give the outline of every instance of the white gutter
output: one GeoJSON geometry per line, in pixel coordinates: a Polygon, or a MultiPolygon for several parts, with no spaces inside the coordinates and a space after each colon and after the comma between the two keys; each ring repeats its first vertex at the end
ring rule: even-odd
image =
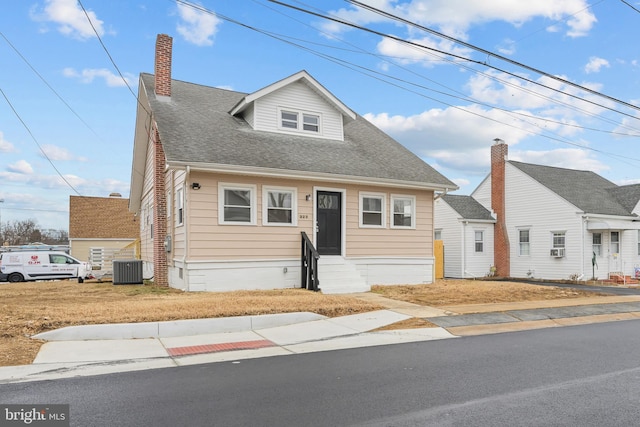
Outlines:
{"type": "Polygon", "coordinates": [[[185,234],[184,239],[185,247],[184,249],[182,263],[184,271],[183,278],[185,285],[185,289],[188,290],[190,289],[189,284],[189,272],[186,264],[186,260],[189,254],[189,232],[190,222],[185,214],[189,212],[188,205],[188,201],[189,187],[188,183],[191,170],[187,164],[185,178],[183,182],[183,187],[184,201],[183,212],[184,232],[185,234]]]}
{"type": "Polygon", "coordinates": [[[444,191],[438,194],[435,194],[434,201],[439,199],[440,198],[444,196],[448,193],[449,189],[447,188],[445,188],[444,191]]]}
{"type": "Polygon", "coordinates": [[[355,176],[315,172],[245,166],[240,169],[236,166],[220,164],[194,164],[190,162],[168,162],[167,164],[170,169],[178,169],[182,170],[189,168],[193,171],[213,172],[254,176],[265,176],[277,178],[281,178],[330,182],[347,182],[358,184],[376,185],[392,187],[418,189],[422,190],[445,191],[455,190],[460,187],[450,188],[441,184],[398,180],[379,178],[366,178],[355,176]]]}
{"type": "Polygon", "coordinates": [[[466,227],[468,223],[468,221],[462,221],[462,251],[462,273],[463,278],[465,278],[466,268],[466,227]]]}

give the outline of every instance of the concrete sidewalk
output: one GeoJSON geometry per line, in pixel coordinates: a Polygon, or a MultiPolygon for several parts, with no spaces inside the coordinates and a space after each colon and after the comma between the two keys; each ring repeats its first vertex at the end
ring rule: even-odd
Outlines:
{"type": "Polygon", "coordinates": [[[335,318],[329,318],[312,313],[294,313],[258,316],[128,324],[75,326],[47,332],[33,337],[47,340],[31,365],[12,367],[0,367],[0,383],[41,380],[227,361],[237,362],[244,359],[433,340],[462,336],[640,318],[640,295],[599,297],[513,303],[461,305],[435,308],[394,300],[370,292],[350,295],[382,306],[383,310],[335,318]],[[425,319],[439,327],[380,331],[376,329],[411,318],[425,319]]]}
{"type": "Polygon", "coordinates": [[[373,330],[413,317],[390,310],[379,310],[372,312],[335,318],[328,318],[311,313],[294,313],[282,315],[249,316],[232,318],[108,325],[91,325],[65,328],[40,334],[33,338],[46,339],[32,365],[0,368],[0,383],[42,380],[179,366],[226,361],[239,361],[244,359],[423,341],[455,337],[443,328],[430,328],[378,331],[373,330]]]}

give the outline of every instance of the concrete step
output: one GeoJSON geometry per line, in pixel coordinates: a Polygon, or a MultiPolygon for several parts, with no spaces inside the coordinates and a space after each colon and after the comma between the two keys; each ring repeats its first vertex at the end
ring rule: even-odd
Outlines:
{"type": "Polygon", "coordinates": [[[366,292],[370,291],[370,287],[353,264],[341,257],[335,256],[320,256],[318,267],[318,276],[322,293],[329,294],[354,293],[357,292],[366,292]]]}

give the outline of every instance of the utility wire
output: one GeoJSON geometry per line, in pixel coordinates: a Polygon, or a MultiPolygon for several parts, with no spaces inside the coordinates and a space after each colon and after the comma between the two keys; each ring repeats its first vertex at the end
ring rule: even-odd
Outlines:
{"type": "MultiPolygon", "coordinates": [[[[516,111],[512,111],[468,97],[463,93],[416,72],[389,59],[402,59],[402,58],[377,54],[368,51],[343,39],[320,30],[320,32],[354,48],[353,50],[315,42],[271,32],[264,30],[270,34],[308,44],[320,46],[327,48],[355,53],[361,53],[372,56],[401,69],[413,75],[442,87],[460,96],[437,90],[421,85],[416,84],[385,74],[379,74],[446,96],[506,112],[511,115],[519,115],[545,122],[575,128],[621,136],[632,137],[640,136],[640,133],[636,134],[625,133],[608,130],[592,128],[542,117],[535,117],[529,114],[516,111]]],[[[549,101],[554,102],[581,113],[607,122],[620,127],[626,128],[634,132],[640,132],[640,130],[619,123],[578,107],[550,97],[521,86],[517,86],[512,83],[490,74],[485,73],[457,62],[457,65],[470,71],[481,75],[515,89],[549,101]]],[[[283,13],[256,0],[251,1],[300,24],[316,30],[316,28],[289,15],[283,13]]],[[[437,61],[454,63],[445,57],[437,61]]],[[[547,87],[551,92],[555,89],[547,87]]],[[[416,49],[413,45],[409,47],[416,49]]],[[[530,123],[535,126],[540,125],[530,123]]],[[[513,76],[519,78],[521,76],[513,76]]]]}
{"type": "Polygon", "coordinates": [[[632,5],[626,1],[625,0],[621,0],[621,2],[625,4],[637,12],[640,13],[640,10],[632,5]]]}
{"type": "MultiPolygon", "coordinates": [[[[639,159],[622,156],[575,143],[565,138],[551,136],[543,133],[537,134],[531,131],[481,114],[428,96],[405,87],[397,83],[393,83],[375,75],[380,73],[335,57],[322,53],[290,41],[264,30],[243,23],[231,18],[215,12],[196,4],[191,3],[185,0],[173,0],[177,2],[205,13],[211,14],[224,20],[254,31],[311,53],[342,66],[398,88],[462,111],[515,129],[523,132],[536,135],[559,142],[578,147],[587,150],[600,153],[607,156],[637,161],[640,161],[639,159]],[[361,71],[366,69],[369,73],[361,71]]],[[[631,163],[619,160],[630,165],[635,166],[631,163]]],[[[413,84],[406,81],[401,81],[404,83],[413,84]]],[[[534,124],[528,123],[533,126],[540,127],[534,124]]],[[[393,77],[382,74],[389,78],[393,77]]]]}
{"type": "Polygon", "coordinates": [[[390,19],[395,20],[422,30],[442,38],[464,46],[498,59],[509,63],[560,82],[564,84],[572,86],[583,91],[609,100],[635,110],[640,111],[640,107],[575,83],[531,66],[527,65],[504,56],[447,35],[385,11],[363,3],[357,0],[345,0],[345,1],[390,19]]]}
{"type": "Polygon", "coordinates": [[[41,80],[56,96],[88,129],[99,139],[104,142],[101,136],[79,115],[66,101],[47,81],[31,64],[20,52],[9,40],[0,30],[0,35],[6,42],[15,52],[27,65],[41,80]]]}
{"type": "MultiPolygon", "coordinates": [[[[444,55],[459,59],[465,62],[473,63],[505,73],[517,78],[525,80],[531,83],[554,91],[613,112],[630,117],[636,120],[640,120],[637,116],[632,115],[578,96],[555,88],[551,88],[535,81],[510,72],[486,62],[475,60],[431,47],[426,46],[422,44],[384,33],[337,18],[326,15],[295,6],[276,0],[268,0],[268,1],[321,18],[342,24],[347,26],[365,31],[382,37],[391,39],[401,43],[417,47],[424,50],[437,52],[444,55]]],[[[602,95],[595,91],[587,90],[596,94],[602,95]]],[[[640,107],[633,106],[634,109],[640,110],[640,107]]],[[[619,101],[621,104],[625,101],[619,101]]]]}
{"type": "Polygon", "coordinates": [[[42,154],[48,161],[56,172],[61,178],[77,195],[82,196],[74,186],[70,183],[67,180],[61,172],[57,168],[53,162],[46,153],[41,146],[35,137],[28,125],[24,121],[14,107],[6,95],[4,91],[0,87],[0,92],[3,96],[13,112],[22,124],[29,134],[35,143],[42,154]]]}

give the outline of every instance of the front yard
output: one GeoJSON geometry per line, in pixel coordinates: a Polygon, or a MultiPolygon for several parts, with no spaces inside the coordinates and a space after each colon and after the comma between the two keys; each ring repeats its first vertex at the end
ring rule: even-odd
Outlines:
{"type": "MultiPolygon", "coordinates": [[[[56,281],[9,284],[0,282],[0,366],[11,366],[31,363],[43,342],[28,337],[38,333],[67,326],[93,324],[174,320],[268,314],[307,311],[331,317],[335,317],[375,310],[383,308],[346,295],[325,295],[300,289],[265,291],[242,291],[222,293],[187,293],[177,290],[146,285],[114,285],[107,283],[56,281]]],[[[374,287],[373,291],[391,298],[435,307],[460,304],[558,299],[594,296],[592,292],[508,282],[492,282],[457,280],[440,280],[431,285],[374,287]]]]}

